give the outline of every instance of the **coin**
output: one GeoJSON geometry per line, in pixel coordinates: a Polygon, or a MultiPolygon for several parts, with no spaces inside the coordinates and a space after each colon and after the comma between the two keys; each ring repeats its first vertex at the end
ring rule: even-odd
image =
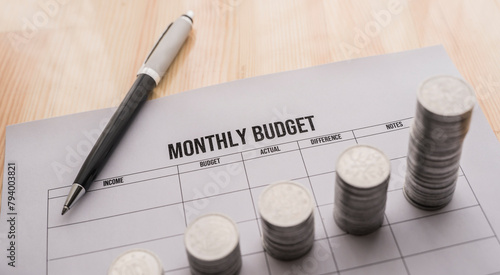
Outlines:
{"type": "Polygon", "coordinates": [[[260,216],[262,220],[262,237],[263,247],[270,256],[282,260],[291,260],[296,259],[306,254],[312,247],[314,243],[314,203],[309,191],[299,184],[291,181],[284,181],[274,183],[266,187],[261,194],[258,201],[258,207],[260,216]]]}
{"type": "Polygon", "coordinates": [[[121,275],[125,274],[130,275],[159,275],[163,274],[163,270],[161,262],[157,256],[152,252],[147,250],[141,249],[134,249],[125,252],[117,257],[113,262],[110,267],[108,271],[108,275],[121,275]]]}
{"type": "Polygon", "coordinates": [[[261,194],[258,205],[259,211],[263,219],[274,225],[282,227],[288,227],[298,225],[307,219],[311,214],[313,210],[313,201],[308,191],[302,185],[287,181],[282,182],[278,182],[269,186],[261,194]]]}
{"type": "Polygon", "coordinates": [[[452,199],[460,167],[460,159],[464,140],[470,125],[472,110],[475,104],[474,94],[470,86],[460,79],[450,76],[438,76],[426,80],[420,87],[417,93],[417,105],[415,118],[411,127],[407,158],[407,173],[403,192],[408,201],[417,207],[427,210],[439,209],[447,205],[452,199]]]}
{"type": "Polygon", "coordinates": [[[423,82],[420,87],[417,94],[418,102],[427,110],[432,114],[438,116],[442,116],[445,118],[452,119],[456,117],[460,117],[465,114],[472,111],[475,104],[475,98],[473,90],[467,83],[460,79],[452,76],[435,76],[423,82]]]}
{"type": "Polygon", "coordinates": [[[335,188],[334,207],[334,219],[339,228],[350,234],[359,235],[369,234],[379,228],[383,222],[387,197],[387,191],[390,175],[390,162],[386,155],[381,151],[373,147],[365,145],[356,145],[345,150],[339,157],[337,162],[335,188]]]}
{"type": "Polygon", "coordinates": [[[214,213],[210,213],[199,217],[190,224],[185,231],[184,240],[191,271],[194,274],[236,274],[242,265],[241,254],[239,243],[239,234],[236,224],[228,217],[222,214],[214,213]]]}
{"type": "Polygon", "coordinates": [[[365,145],[358,145],[345,150],[339,157],[337,164],[336,172],[344,182],[348,182],[352,186],[360,188],[369,188],[377,186],[386,180],[390,173],[390,165],[386,165],[389,161],[387,157],[378,149],[365,145]]]}

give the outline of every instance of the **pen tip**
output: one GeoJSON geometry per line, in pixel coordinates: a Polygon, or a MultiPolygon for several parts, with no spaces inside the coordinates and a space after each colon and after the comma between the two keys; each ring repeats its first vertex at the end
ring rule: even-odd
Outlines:
{"type": "Polygon", "coordinates": [[[194,12],[192,10],[188,10],[190,11],[187,11],[185,15],[191,18],[192,20],[194,16],[194,12]]]}
{"type": "Polygon", "coordinates": [[[66,206],[64,206],[62,210],[61,215],[63,215],[70,209],[66,206]]]}

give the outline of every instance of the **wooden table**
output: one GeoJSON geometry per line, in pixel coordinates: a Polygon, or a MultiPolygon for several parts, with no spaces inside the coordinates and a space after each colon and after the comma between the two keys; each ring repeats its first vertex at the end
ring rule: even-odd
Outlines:
{"type": "Polygon", "coordinates": [[[475,89],[479,103],[497,136],[500,137],[500,65],[500,1],[488,0],[235,0],[144,1],[124,0],[115,1],[78,0],[0,0],[0,163],[4,163],[5,141],[5,129],[7,125],[118,105],[135,79],[136,72],[155,41],[168,24],[189,9],[195,12],[194,28],[185,45],[151,98],[157,98],[184,91],[239,79],[301,68],[348,59],[408,50],[442,43],[461,73],[475,89]]]}

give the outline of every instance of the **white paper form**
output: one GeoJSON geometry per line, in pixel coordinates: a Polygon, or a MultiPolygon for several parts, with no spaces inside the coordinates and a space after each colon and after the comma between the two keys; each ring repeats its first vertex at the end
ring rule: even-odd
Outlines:
{"type": "Polygon", "coordinates": [[[200,214],[221,211],[238,224],[243,260],[242,274],[492,274],[500,271],[500,245],[498,235],[500,231],[500,146],[480,109],[475,108],[469,133],[465,141],[456,193],[451,203],[443,209],[433,212],[419,210],[410,205],[402,195],[409,130],[415,110],[417,88],[423,80],[438,74],[460,75],[442,47],[431,47],[401,53],[365,58],[237,81],[191,91],[147,102],[125,135],[89,192],[63,217],[60,213],[69,188],[85,157],[114,110],[107,109],[9,126],[7,130],[0,229],[1,247],[0,274],[104,274],[115,257],[127,250],[135,248],[149,249],[160,257],[166,274],[189,274],[182,234],[187,224],[200,214]],[[391,160],[392,171],[384,225],[368,236],[352,236],[341,231],[333,222],[333,199],[336,159],[343,150],[355,144],[369,144],[383,150],[391,160]],[[307,187],[315,197],[315,243],[311,252],[299,260],[288,262],[277,261],[266,254],[261,247],[257,199],[264,186],[279,180],[293,180],[307,187]]]}

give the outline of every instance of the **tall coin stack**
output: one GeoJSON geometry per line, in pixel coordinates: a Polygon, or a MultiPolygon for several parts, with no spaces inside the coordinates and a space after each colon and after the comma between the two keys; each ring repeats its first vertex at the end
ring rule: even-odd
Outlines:
{"type": "Polygon", "coordinates": [[[190,266],[191,273],[196,275],[200,274],[205,275],[213,274],[228,275],[237,274],[241,268],[242,264],[241,254],[239,242],[239,236],[236,224],[231,219],[224,215],[220,214],[207,214],[199,217],[188,226],[185,233],[184,240],[190,266]]]}
{"type": "Polygon", "coordinates": [[[308,190],[298,183],[284,181],[271,184],[265,188],[259,198],[258,204],[259,212],[262,222],[263,245],[268,254],[277,259],[284,260],[291,260],[296,259],[306,254],[312,247],[314,243],[314,205],[313,200],[308,190]]]}
{"type": "Polygon", "coordinates": [[[419,208],[427,210],[439,209],[445,206],[451,201],[455,188],[457,180],[463,141],[469,128],[473,108],[475,104],[474,92],[471,87],[462,80],[451,76],[438,76],[429,79],[422,83],[417,93],[417,108],[410,135],[407,162],[407,170],[404,191],[405,196],[410,203],[419,208]]]}
{"type": "Polygon", "coordinates": [[[340,156],[337,163],[336,172],[336,178],[334,204],[334,219],[336,223],[341,229],[350,234],[357,235],[361,235],[368,234],[378,229],[383,224],[387,196],[387,192],[390,175],[390,162],[386,155],[378,149],[365,145],[356,145],[345,150],[340,156]]]}

